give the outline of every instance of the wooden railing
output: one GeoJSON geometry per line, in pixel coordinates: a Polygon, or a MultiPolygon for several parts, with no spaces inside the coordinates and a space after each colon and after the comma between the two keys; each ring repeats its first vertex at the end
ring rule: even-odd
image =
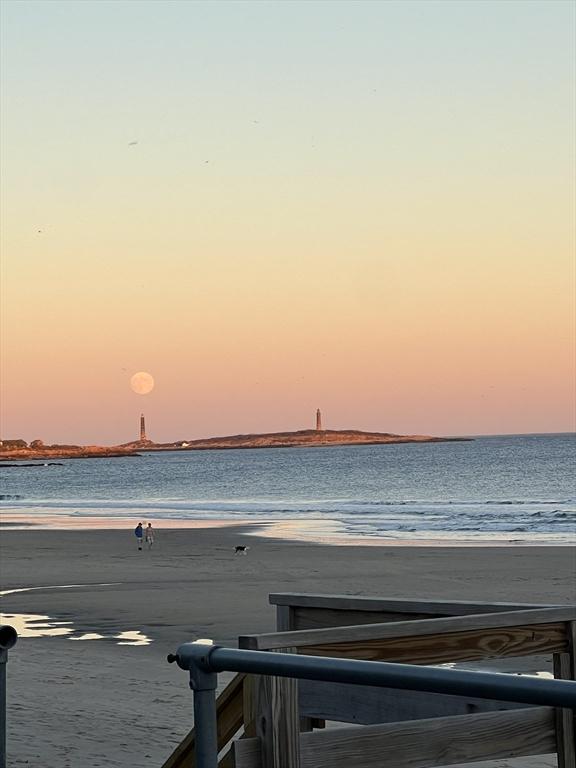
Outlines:
{"type": "MultiPolygon", "coordinates": [[[[402,723],[302,733],[299,738],[299,764],[300,768],[402,768],[424,768],[500,758],[547,754],[556,751],[556,742],[554,710],[550,708],[534,708],[527,712],[517,711],[432,719],[402,723]]],[[[234,743],[234,768],[265,768],[261,744],[257,738],[234,743]]],[[[294,763],[283,763],[294,768],[294,763]]]]}
{"type": "MultiPolygon", "coordinates": [[[[573,712],[496,701],[391,689],[248,675],[240,680],[235,678],[218,699],[219,750],[233,743],[220,764],[221,768],[319,768],[351,767],[424,768],[441,765],[558,752],[558,768],[576,768],[574,721],[573,712]],[[311,730],[326,719],[366,725],[363,729],[311,730]]],[[[271,594],[270,602],[277,607],[277,632],[240,637],[240,648],[356,659],[381,660],[414,664],[438,664],[552,654],[555,678],[575,680],[576,608],[524,604],[405,600],[340,596],[271,594]]],[[[162,768],[193,768],[193,730],[162,768]]]]}
{"type": "Polygon", "coordinates": [[[509,656],[522,656],[567,651],[570,644],[569,624],[576,621],[576,608],[546,608],[533,610],[463,616],[446,618],[334,627],[324,629],[302,630],[243,636],[239,637],[239,647],[254,650],[273,650],[281,648],[295,648],[297,652],[312,655],[341,656],[359,659],[421,664],[439,664],[447,662],[484,660],[509,656]]]}
{"type": "Polygon", "coordinates": [[[445,601],[433,600],[367,597],[361,596],[288,593],[271,593],[268,600],[277,609],[277,630],[297,630],[377,623],[470,615],[556,607],[551,605],[498,602],[445,601]]]}

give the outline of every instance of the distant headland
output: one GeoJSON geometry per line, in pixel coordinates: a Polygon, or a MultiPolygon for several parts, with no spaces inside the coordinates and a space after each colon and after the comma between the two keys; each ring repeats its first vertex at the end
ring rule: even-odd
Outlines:
{"type": "Polygon", "coordinates": [[[324,430],[320,433],[315,430],[299,430],[301,431],[226,436],[164,444],[137,441],[122,447],[132,447],[136,450],[160,451],[181,450],[211,450],[236,449],[314,447],[417,443],[448,442],[454,440],[462,440],[466,438],[447,438],[419,435],[400,435],[389,433],[368,432],[356,430],[324,430]]]}
{"type": "Polygon", "coordinates": [[[23,459],[34,460],[69,458],[102,458],[138,456],[141,451],[190,451],[211,450],[316,447],[398,444],[409,443],[432,443],[470,440],[467,438],[451,438],[422,435],[402,435],[389,433],[354,430],[328,430],[323,428],[321,411],[316,411],[316,428],[298,431],[254,434],[246,434],[190,440],[181,440],[169,443],[157,443],[147,438],[144,414],[140,418],[139,439],[121,445],[108,447],[67,445],[46,445],[40,440],[34,440],[29,444],[22,440],[5,440],[0,443],[0,461],[23,459]]]}

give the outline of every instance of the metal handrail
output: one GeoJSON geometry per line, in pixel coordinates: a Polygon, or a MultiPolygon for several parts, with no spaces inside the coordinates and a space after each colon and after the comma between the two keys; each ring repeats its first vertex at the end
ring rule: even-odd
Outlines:
{"type": "Polygon", "coordinates": [[[6,751],[6,667],[8,659],[8,651],[16,644],[18,637],[16,630],[11,625],[0,625],[0,768],[6,768],[7,764],[6,751]]]}
{"type": "Polygon", "coordinates": [[[190,685],[194,692],[194,707],[196,738],[196,768],[217,768],[217,740],[215,695],[218,672],[230,671],[322,681],[335,682],[482,698],[518,703],[576,709],[576,682],[535,678],[498,673],[486,673],[384,662],[359,660],[223,648],[202,643],[184,643],[167,660],[190,672],[190,685]]]}

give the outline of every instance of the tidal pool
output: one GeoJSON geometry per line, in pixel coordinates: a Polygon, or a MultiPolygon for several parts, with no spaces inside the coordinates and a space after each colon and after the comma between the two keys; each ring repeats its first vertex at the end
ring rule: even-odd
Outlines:
{"type": "MultiPolygon", "coordinates": [[[[73,621],[58,621],[47,615],[39,614],[15,613],[0,613],[0,624],[7,624],[13,626],[21,638],[35,638],[59,636],[72,640],[114,640],[119,645],[142,646],[148,645],[153,641],[139,630],[126,630],[113,634],[102,634],[98,632],[87,632],[81,633],[73,627],[73,621]]],[[[98,584],[81,584],[19,588],[0,591],[0,597],[12,594],[38,590],[83,588],[89,586],[113,586],[119,583],[100,583],[98,584]]]]}

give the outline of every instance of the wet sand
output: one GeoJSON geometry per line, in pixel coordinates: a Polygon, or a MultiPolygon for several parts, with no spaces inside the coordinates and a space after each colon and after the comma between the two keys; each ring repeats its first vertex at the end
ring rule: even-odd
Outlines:
{"type": "MultiPolygon", "coordinates": [[[[567,603],[576,601],[576,554],[568,547],[473,548],[328,546],[247,535],[247,528],[233,527],[158,531],[153,551],[137,551],[131,524],[124,530],[2,530],[0,542],[0,578],[2,590],[79,585],[63,589],[34,589],[1,596],[1,612],[48,616],[69,633],[65,636],[21,638],[9,661],[9,766],[80,768],[159,766],[191,726],[191,698],[185,673],[164,660],[181,642],[205,637],[233,646],[239,634],[273,630],[275,614],[266,599],[270,591],[341,593],[400,597],[567,603]],[[140,645],[119,645],[118,634],[135,631],[152,642],[140,645]],[[233,555],[235,544],[248,544],[251,548],[247,557],[233,555]],[[106,639],[73,641],[69,638],[95,633],[106,639]]],[[[520,761],[531,768],[556,765],[553,757],[520,761]]],[[[514,761],[497,761],[497,766],[512,765],[514,761]]]]}

